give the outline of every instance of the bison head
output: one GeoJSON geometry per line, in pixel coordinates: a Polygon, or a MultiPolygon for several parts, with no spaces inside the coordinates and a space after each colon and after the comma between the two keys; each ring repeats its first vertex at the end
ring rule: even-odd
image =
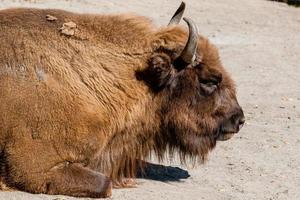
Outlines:
{"type": "Polygon", "coordinates": [[[235,86],[230,76],[224,69],[219,59],[217,50],[207,39],[198,36],[196,24],[190,19],[184,18],[189,27],[189,32],[187,41],[185,45],[179,45],[175,48],[160,48],[150,57],[148,68],[143,72],[145,81],[150,85],[160,103],[160,108],[159,113],[161,120],[161,132],[157,141],[158,151],[167,147],[174,149],[180,149],[184,156],[200,156],[201,160],[204,160],[207,154],[215,145],[217,140],[227,140],[240,130],[245,121],[243,112],[237,101],[235,86]]]}

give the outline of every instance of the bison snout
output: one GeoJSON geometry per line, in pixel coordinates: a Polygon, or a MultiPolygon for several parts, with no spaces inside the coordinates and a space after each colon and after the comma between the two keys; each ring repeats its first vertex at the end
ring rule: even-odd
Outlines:
{"type": "Polygon", "coordinates": [[[218,140],[227,140],[231,138],[235,133],[238,133],[243,126],[245,122],[245,119],[244,114],[241,108],[238,108],[236,112],[229,117],[223,124],[221,130],[222,130],[220,134],[219,132],[218,140]]]}
{"type": "Polygon", "coordinates": [[[230,119],[229,119],[225,125],[224,129],[223,130],[224,132],[228,132],[235,133],[239,132],[240,130],[243,126],[245,122],[245,119],[244,114],[241,108],[239,108],[236,113],[232,115],[230,119]]]}

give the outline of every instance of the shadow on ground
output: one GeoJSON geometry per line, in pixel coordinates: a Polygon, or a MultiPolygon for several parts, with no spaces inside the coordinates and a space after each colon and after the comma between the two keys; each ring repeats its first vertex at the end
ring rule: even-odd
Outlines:
{"type": "Polygon", "coordinates": [[[182,179],[186,179],[190,177],[189,172],[178,167],[166,166],[157,164],[153,164],[148,162],[146,162],[143,169],[138,170],[137,178],[160,181],[166,182],[171,181],[179,181],[182,179]]]}
{"type": "Polygon", "coordinates": [[[287,3],[287,4],[292,5],[299,7],[300,7],[300,0],[272,0],[270,1],[275,1],[287,3]]]}

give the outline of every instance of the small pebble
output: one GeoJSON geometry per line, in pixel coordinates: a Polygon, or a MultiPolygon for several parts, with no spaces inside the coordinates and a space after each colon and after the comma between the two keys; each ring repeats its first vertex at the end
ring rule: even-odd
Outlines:
{"type": "Polygon", "coordinates": [[[281,100],[286,101],[293,101],[293,98],[286,97],[282,97],[281,100]]]}

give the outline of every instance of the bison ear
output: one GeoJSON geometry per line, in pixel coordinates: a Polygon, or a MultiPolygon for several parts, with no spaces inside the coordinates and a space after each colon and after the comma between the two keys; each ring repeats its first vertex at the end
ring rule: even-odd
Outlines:
{"type": "Polygon", "coordinates": [[[164,53],[159,52],[161,53],[156,53],[150,58],[148,62],[148,66],[144,71],[140,72],[138,72],[138,75],[139,79],[143,79],[154,91],[158,91],[162,89],[166,85],[167,85],[172,78],[174,76],[175,72],[172,66],[172,61],[170,56],[164,53]]]}

